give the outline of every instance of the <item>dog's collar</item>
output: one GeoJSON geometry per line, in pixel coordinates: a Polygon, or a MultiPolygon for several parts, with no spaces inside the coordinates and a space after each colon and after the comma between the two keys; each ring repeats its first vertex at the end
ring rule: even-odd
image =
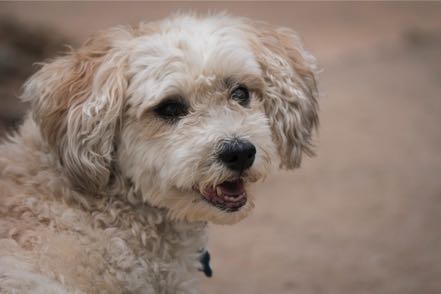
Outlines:
{"type": "Polygon", "coordinates": [[[199,261],[201,264],[201,268],[199,268],[199,271],[202,271],[205,275],[207,277],[212,277],[213,273],[213,272],[210,266],[210,255],[207,249],[202,249],[199,257],[199,261]]]}

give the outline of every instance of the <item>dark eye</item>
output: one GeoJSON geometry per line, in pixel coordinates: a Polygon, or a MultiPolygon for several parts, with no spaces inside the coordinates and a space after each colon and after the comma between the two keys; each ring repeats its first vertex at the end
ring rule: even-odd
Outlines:
{"type": "Polygon", "coordinates": [[[231,98],[235,100],[240,104],[243,106],[247,106],[249,104],[250,98],[249,92],[247,88],[243,86],[239,86],[233,90],[231,94],[231,98]]]}
{"type": "Polygon", "coordinates": [[[188,114],[188,106],[184,103],[177,100],[168,100],[164,102],[163,102],[157,106],[154,110],[160,117],[164,119],[173,121],[178,119],[188,114]]]}

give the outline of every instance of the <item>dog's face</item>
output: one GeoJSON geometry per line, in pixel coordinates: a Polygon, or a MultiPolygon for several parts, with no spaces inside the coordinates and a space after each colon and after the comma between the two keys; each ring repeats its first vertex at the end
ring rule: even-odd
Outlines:
{"type": "Polygon", "coordinates": [[[313,58],[305,52],[293,33],[287,29],[271,30],[262,26],[258,28],[250,21],[221,15],[204,18],[181,16],[157,23],[144,24],[135,29],[119,28],[100,35],[75,52],[45,65],[25,86],[24,98],[34,100],[33,113],[45,139],[57,156],[74,187],[83,192],[104,192],[112,179],[119,177],[131,182],[142,199],[154,206],[167,208],[171,218],[193,221],[211,221],[217,223],[234,223],[246,216],[254,206],[252,197],[247,191],[248,185],[265,177],[274,161],[279,161],[282,167],[293,168],[299,165],[303,151],[310,153],[311,132],[318,122],[313,58]]]}

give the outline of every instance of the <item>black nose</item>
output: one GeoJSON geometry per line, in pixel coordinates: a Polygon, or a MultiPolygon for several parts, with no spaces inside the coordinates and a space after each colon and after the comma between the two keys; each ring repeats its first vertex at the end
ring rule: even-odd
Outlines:
{"type": "Polygon", "coordinates": [[[235,171],[242,172],[250,167],[253,163],[255,158],[256,150],[255,146],[247,140],[234,140],[222,144],[218,157],[228,168],[235,171]]]}

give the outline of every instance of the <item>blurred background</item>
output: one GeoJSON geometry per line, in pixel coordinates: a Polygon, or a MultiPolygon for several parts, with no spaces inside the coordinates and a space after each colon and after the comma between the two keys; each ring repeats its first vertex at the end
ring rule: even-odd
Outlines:
{"type": "Polygon", "coordinates": [[[94,32],[115,25],[160,19],[179,9],[203,12],[225,10],[235,15],[244,16],[295,29],[302,37],[306,46],[316,57],[324,70],[320,76],[321,98],[321,128],[316,141],[317,157],[304,160],[302,168],[293,172],[278,172],[253,189],[258,196],[256,209],[252,216],[235,226],[211,226],[209,248],[212,255],[213,279],[200,278],[201,293],[288,293],[305,294],[314,293],[339,294],[344,293],[441,294],[441,3],[332,3],[326,2],[302,3],[234,2],[185,3],[126,2],[112,3],[95,2],[89,3],[2,3],[0,7],[0,135],[17,125],[27,108],[16,99],[20,85],[36,68],[33,63],[57,55],[67,43],[76,48],[94,32]]]}

